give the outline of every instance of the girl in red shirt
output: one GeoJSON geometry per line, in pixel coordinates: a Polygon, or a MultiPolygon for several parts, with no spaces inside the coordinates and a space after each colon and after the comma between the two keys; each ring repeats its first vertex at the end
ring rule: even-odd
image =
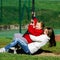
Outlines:
{"type": "Polygon", "coordinates": [[[32,39],[31,41],[29,34],[31,34],[35,36],[39,36],[39,35],[43,34],[44,31],[43,30],[44,25],[43,22],[38,23],[38,21],[36,17],[35,16],[33,20],[31,20],[31,22],[28,27],[28,33],[26,33],[23,35],[24,39],[25,37],[28,43],[32,43],[32,39]],[[35,24],[40,25],[38,29],[38,26],[35,26],[37,25],[35,24]]]}

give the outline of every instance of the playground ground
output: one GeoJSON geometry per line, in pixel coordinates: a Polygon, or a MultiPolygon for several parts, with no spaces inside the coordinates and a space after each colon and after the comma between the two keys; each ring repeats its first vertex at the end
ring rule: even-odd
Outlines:
{"type": "MultiPolygon", "coordinates": [[[[56,60],[60,60],[60,29],[56,29],[54,30],[55,32],[55,38],[57,43],[56,47],[48,47],[47,45],[42,48],[43,49],[42,53],[41,51],[36,52],[38,53],[33,55],[28,55],[21,53],[23,54],[18,54],[4,53],[0,53],[0,60],[56,60]],[[3,57],[4,57],[4,58],[3,59],[3,57]],[[9,58],[10,59],[8,59],[8,58],[9,58]]],[[[13,37],[14,33],[18,33],[20,31],[18,30],[7,30],[9,31],[3,30],[5,31],[0,31],[0,48],[5,46],[11,42],[13,37]]],[[[22,30],[22,34],[26,31],[25,29],[23,32],[22,30]]]]}

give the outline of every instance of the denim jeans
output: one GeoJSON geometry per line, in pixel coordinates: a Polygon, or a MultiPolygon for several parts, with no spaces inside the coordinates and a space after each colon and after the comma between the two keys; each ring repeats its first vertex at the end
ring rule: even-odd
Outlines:
{"type": "Polygon", "coordinates": [[[28,49],[28,44],[22,40],[18,38],[17,37],[14,41],[5,47],[6,51],[7,51],[12,47],[16,45],[18,43],[20,46],[25,52],[30,54],[29,47],[28,49]]]}

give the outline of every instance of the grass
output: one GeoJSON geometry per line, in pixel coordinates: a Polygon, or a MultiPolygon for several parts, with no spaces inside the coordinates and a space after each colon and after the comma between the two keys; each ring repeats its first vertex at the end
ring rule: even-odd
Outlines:
{"type": "MultiPolygon", "coordinates": [[[[40,56],[36,55],[37,56],[33,55],[29,55],[23,54],[18,54],[14,55],[16,54],[6,53],[0,53],[0,60],[12,60],[12,59],[15,60],[20,60],[18,59],[23,60],[31,60],[29,59],[33,60],[37,59],[37,60],[41,59],[39,60],[46,60],[44,59],[48,60],[52,60],[55,59],[53,60],[57,59],[60,60],[60,57],[56,56],[57,57],[53,56],[55,57],[51,56],[42,56],[38,55],[40,56]],[[4,57],[4,58],[3,59],[3,57],[4,57]],[[8,59],[8,58],[9,58],[10,59],[8,59]]],[[[57,43],[56,47],[48,47],[48,44],[43,47],[41,48],[46,51],[50,51],[56,54],[60,54],[60,42],[57,42],[57,43]]],[[[11,42],[12,40],[12,38],[8,38],[4,37],[2,38],[1,36],[0,41],[0,48],[5,46],[11,42]]]]}
{"type": "MultiPolygon", "coordinates": [[[[55,53],[59,53],[60,55],[60,42],[57,42],[57,43],[56,47],[48,47],[48,44],[47,44],[43,47],[41,48],[44,50],[50,51],[55,53]]],[[[5,46],[11,42],[12,42],[13,39],[11,38],[0,38],[0,48],[5,46]]]]}
{"type": "Polygon", "coordinates": [[[47,56],[39,56],[27,55],[21,54],[23,55],[19,54],[15,54],[3,53],[5,54],[0,54],[0,60],[60,60],[60,57],[47,56]],[[4,57],[4,58],[3,59],[3,57],[4,57]]]}
{"type": "MultiPolygon", "coordinates": [[[[0,60],[60,60],[60,56],[48,56],[50,55],[47,56],[43,55],[43,56],[39,54],[40,55],[30,55],[24,54],[20,54],[6,53],[0,53],[0,60]]],[[[10,30],[6,31],[0,31],[0,48],[5,46],[11,42],[12,42],[14,33],[17,33],[19,31],[17,30],[10,30]],[[10,37],[10,35],[11,35],[11,36],[10,37]]],[[[60,54],[60,42],[57,42],[57,43],[56,47],[48,47],[48,44],[41,48],[44,50],[49,51],[50,51],[56,54],[60,54]]],[[[26,30],[22,31],[24,34],[25,31],[26,30]]],[[[56,31],[56,30],[55,29],[55,31],[56,31]]]]}
{"type": "Polygon", "coordinates": [[[58,54],[60,54],[60,49],[59,45],[60,47],[60,42],[57,41],[56,43],[56,47],[49,47],[48,44],[43,47],[42,49],[45,50],[58,54]]]}
{"type": "MultiPolygon", "coordinates": [[[[23,54],[19,54],[7,53],[0,53],[0,60],[60,60],[60,56],[51,56],[47,55],[49,56],[43,55],[39,55],[41,54],[37,55],[31,55],[23,54]]],[[[44,50],[49,51],[50,51],[56,54],[60,54],[60,42],[57,42],[57,46],[55,47],[49,47],[47,46],[48,44],[41,48],[44,50]]],[[[2,37],[4,38],[0,38],[0,48],[5,46],[11,42],[12,40],[12,38],[8,38],[2,37]]]]}

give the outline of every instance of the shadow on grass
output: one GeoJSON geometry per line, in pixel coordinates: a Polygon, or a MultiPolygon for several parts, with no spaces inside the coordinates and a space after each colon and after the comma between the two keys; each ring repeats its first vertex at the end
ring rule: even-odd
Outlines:
{"type": "MultiPolygon", "coordinates": [[[[35,53],[31,55],[35,55],[43,53],[43,52],[48,53],[54,53],[51,51],[40,49],[35,53]]],[[[16,51],[18,55],[19,54],[27,54],[22,50],[24,49],[20,49],[16,51]]],[[[10,48],[9,53],[13,53],[13,49],[12,51],[10,48]]]]}

